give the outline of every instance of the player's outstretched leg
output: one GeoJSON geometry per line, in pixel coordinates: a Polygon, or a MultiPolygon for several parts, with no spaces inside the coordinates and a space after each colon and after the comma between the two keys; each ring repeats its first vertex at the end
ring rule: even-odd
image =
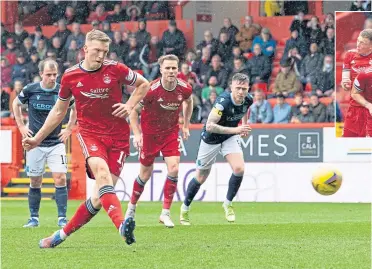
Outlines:
{"type": "Polygon", "coordinates": [[[39,211],[41,199],[41,186],[42,178],[43,177],[40,176],[36,177],[30,177],[30,182],[31,180],[28,196],[29,209],[30,213],[30,217],[28,221],[23,227],[26,228],[38,227],[39,225],[39,211]]]}
{"type": "Polygon", "coordinates": [[[53,248],[57,246],[63,242],[69,235],[76,231],[91,220],[95,215],[99,212],[100,208],[96,209],[93,205],[91,198],[85,201],[79,206],[74,215],[64,228],[55,232],[49,237],[40,240],[39,244],[40,248],[53,248]]]}
{"type": "Polygon", "coordinates": [[[191,225],[189,215],[190,206],[195,196],[199,190],[201,185],[197,180],[195,177],[189,182],[187,189],[185,199],[181,206],[180,215],[180,224],[183,225],[191,225]]]}
{"type": "Polygon", "coordinates": [[[67,222],[66,214],[67,210],[68,192],[67,193],[66,178],[66,174],[64,173],[53,173],[53,177],[55,182],[55,200],[57,205],[58,215],[58,226],[62,228],[66,226],[67,222]]]}
{"type": "Polygon", "coordinates": [[[163,208],[161,214],[159,218],[159,222],[163,224],[168,228],[173,228],[174,224],[170,216],[170,209],[173,199],[175,193],[177,189],[177,187],[178,177],[167,175],[167,176],[164,187],[164,195],[163,208]]]}
{"type": "Polygon", "coordinates": [[[135,215],[136,207],[138,201],[144,189],[146,182],[139,177],[141,176],[138,176],[135,180],[133,186],[132,194],[131,196],[129,204],[128,202],[128,207],[126,211],[125,218],[126,219],[130,217],[134,219],[135,219],[135,215]]]}

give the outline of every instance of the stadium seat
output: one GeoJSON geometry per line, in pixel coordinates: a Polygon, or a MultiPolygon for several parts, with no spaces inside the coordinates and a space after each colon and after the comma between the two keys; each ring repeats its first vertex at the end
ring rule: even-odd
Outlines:
{"type": "Polygon", "coordinates": [[[253,91],[254,93],[254,91],[259,89],[263,91],[265,93],[269,92],[268,91],[267,83],[263,83],[264,82],[260,83],[256,83],[252,85],[251,91],[253,91]]]}
{"type": "Polygon", "coordinates": [[[305,87],[305,92],[311,92],[312,91],[312,87],[311,83],[307,83],[305,87]]]}
{"type": "Polygon", "coordinates": [[[274,77],[278,76],[277,75],[280,71],[280,67],[278,66],[273,68],[271,76],[274,77]]]}

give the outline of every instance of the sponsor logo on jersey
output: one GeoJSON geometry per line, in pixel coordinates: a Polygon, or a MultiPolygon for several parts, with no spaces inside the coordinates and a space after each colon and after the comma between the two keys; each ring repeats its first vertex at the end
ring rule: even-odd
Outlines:
{"type": "Polygon", "coordinates": [[[96,99],[105,99],[109,98],[109,93],[108,95],[109,89],[110,88],[97,88],[95,89],[90,89],[90,92],[81,92],[81,94],[89,98],[96,99]]]}
{"type": "Polygon", "coordinates": [[[160,105],[163,109],[175,111],[176,109],[177,111],[180,105],[179,103],[169,103],[165,105],[161,104],[160,105]]]}
{"type": "Polygon", "coordinates": [[[103,80],[105,84],[109,84],[111,81],[111,79],[106,73],[103,78],[103,80]]]}
{"type": "Polygon", "coordinates": [[[99,150],[98,149],[98,148],[94,143],[92,146],[91,144],[90,150],[95,151],[99,150]]]}
{"type": "Polygon", "coordinates": [[[40,99],[40,95],[39,95],[36,96],[38,101],[40,99]]]}
{"type": "Polygon", "coordinates": [[[363,73],[370,68],[369,66],[366,66],[362,67],[352,67],[352,71],[353,69],[356,73],[360,74],[358,73],[363,73]]]}
{"type": "Polygon", "coordinates": [[[76,86],[77,87],[83,87],[83,84],[79,81],[76,86]]]}
{"type": "Polygon", "coordinates": [[[181,94],[178,95],[178,100],[181,101],[183,100],[183,98],[181,94]]]}
{"type": "Polygon", "coordinates": [[[231,116],[227,116],[226,120],[229,121],[234,121],[242,119],[245,114],[246,113],[243,113],[239,114],[231,116]]]}
{"type": "Polygon", "coordinates": [[[34,103],[32,104],[34,109],[39,110],[51,110],[53,107],[53,105],[43,104],[38,103],[34,103]]]}
{"type": "Polygon", "coordinates": [[[355,61],[353,60],[352,59],[351,64],[355,64],[355,61]]]}

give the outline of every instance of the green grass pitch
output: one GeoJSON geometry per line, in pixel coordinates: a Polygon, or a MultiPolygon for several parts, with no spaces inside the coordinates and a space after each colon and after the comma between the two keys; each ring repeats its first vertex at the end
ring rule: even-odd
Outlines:
{"type": "MultiPolygon", "coordinates": [[[[56,222],[56,207],[54,201],[42,201],[40,216],[40,227],[31,229],[22,228],[28,217],[28,208],[27,201],[2,201],[1,234],[1,268],[8,269],[46,268],[51,269],[107,269],[140,268],[179,269],[199,268],[228,269],[232,268],[257,269],[266,269],[273,268],[288,269],[307,268],[312,269],[371,268],[371,204],[281,203],[234,203],[237,219],[235,225],[225,222],[221,203],[208,203],[194,202],[191,214],[192,226],[186,227],[178,225],[180,203],[174,203],[172,210],[172,218],[176,225],[174,229],[168,229],[158,223],[158,219],[161,208],[161,203],[142,202],[137,209],[137,227],[135,231],[137,243],[132,246],[126,245],[103,210],[85,227],[81,229],[55,249],[38,249],[38,239],[48,236],[57,229],[56,222]]],[[[69,201],[68,215],[71,217],[80,201],[69,201]]],[[[123,211],[127,207],[123,202],[123,211]]]]}

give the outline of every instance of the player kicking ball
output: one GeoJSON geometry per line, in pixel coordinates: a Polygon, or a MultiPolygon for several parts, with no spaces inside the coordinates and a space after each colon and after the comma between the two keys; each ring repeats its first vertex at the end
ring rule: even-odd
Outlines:
{"type": "Polygon", "coordinates": [[[125,65],[111,60],[105,60],[111,40],[106,34],[98,30],[93,30],[87,33],[84,47],[85,59],[78,64],[66,70],[62,78],[58,101],[50,112],[46,121],[43,126],[33,138],[27,138],[23,139],[23,145],[26,150],[30,150],[40,144],[48,135],[64,119],[70,98],[74,95],[79,129],[77,136],[85,156],[88,173],[90,177],[95,179],[94,191],[91,197],[82,203],[66,226],[49,237],[42,239],[38,245],[42,248],[52,248],[58,246],[70,235],[91,220],[99,211],[102,206],[128,245],[135,242],[134,233],[135,223],[132,218],[124,219],[121,204],[115,192],[114,188],[129,152],[129,144],[130,130],[126,118],[132,110],[145,96],[149,89],[148,81],[134,72],[125,65]],[[136,89],[126,104],[122,104],[122,85],[134,85],[136,89]]]}
{"type": "Polygon", "coordinates": [[[192,179],[188,185],[185,199],[181,207],[180,218],[181,225],[190,225],[190,220],[189,215],[190,209],[190,205],[201,186],[206,180],[215,161],[219,151],[230,165],[233,173],[230,178],[226,199],[223,204],[223,208],[225,212],[225,216],[228,222],[235,222],[235,214],[232,206],[232,202],[238,191],[243,178],[245,164],[242,149],[240,143],[240,136],[248,136],[251,130],[250,126],[246,124],[247,120],[247,112],[253,101],[252,95],[248,94],[249,86],[249,78],[246,74],[237,73],[232,77],[231,88],[231,93],[224,92],[218,96],[201,134],[201,140],[197,157],[196,166],[196,176],[192,179]],[[239,122],[243,119],[242,125],[238,126],[239,122]]]}
{"type": "MultiPolygon", "coordinates": [[[[76,121],[76,109],[72,107],[69,121],[65,130],[62,130],[62,123],[59,123],[53,131],[35,148],[26,153],[26,170],[27,174],[30,178],[30,186],[28,196],[30,218],[23,228],[39,227],[39,211],[41,199],[41,187],[46,162],[51,171],[55,186],[55,196],[58,212],[58,226],[63,227],[67,224],[66,216],[68,195],[66,182],[67,164],[66,152],[64,143],[71,134],[74,125],[76,121]]],[[[30,137],[40,129],[47,118],[49,113],[56,102],[61,85],[55,82],[58,75],[58,64],[54,60],[48,59],[40,62],[38,67],[42,81],[37,83],[33,83],[26,85],[20,93],[14,100],[12,105],[16,122],[23,138],[30,137]],[[29,124],[28,128],[24,123],[22,117],[22,104],[28,104],[29,124]]],[[[73,107],[73,100],[69,105],[73,107]]]]}
{"type": "Polygon", "coordinates": [[[178,120],[181,107],[183,107],[184,123],[182,130],[183,134],[183,139],[187,139],[190,135],[189,130],[189,125],[193,107],[191,95],[192,89],[190,85],[183,81],[176,78],[178,71],[179,60],[177,56],[173,55],[166,55],[159,58],[158,62],[160,66],[161,77],[152,82],[149,92],[143,100],[132,112],[130,116],[130,122],[134,135],[134,146],[138,149],[140,158],[140,172],[134,183],[131,197],[126,214],[127,218],[131,217],[134,218],[137,203],[144,189],[146,183],[150,178],[152,174],[154,161],[161,151],[167,167],[167,175],[164,187],[164,195],[163,208],[160,216],[159,221],[169,228],[173,228],[174,224],[171,219],[170,214],[170,209],[177,186],[180,157],[178,136],[179,130],[178,120]],[[141,114],[141,124],[142,134],[138,122],[140,112],[141,114]]]}

